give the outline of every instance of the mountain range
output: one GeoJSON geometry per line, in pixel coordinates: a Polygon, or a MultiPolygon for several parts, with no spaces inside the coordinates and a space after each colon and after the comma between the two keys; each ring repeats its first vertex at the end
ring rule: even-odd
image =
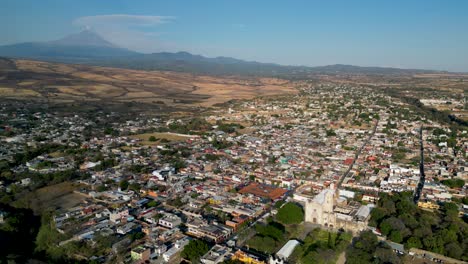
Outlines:
{"type": "Polygon", "coordinates": [[[437,71],[378,67],[364,67],[340,64],[316,67],[296,66],[288,66],[271,63],[265,63],[241,60],[228,57],[222,57],[210,58],[199,55],[194,55],[187,52],[165,52],[146,54],[133,51],[120,47],[106,40],[96,33],[89,30],[85,30],[79,33],[70,35],[58,40],[46,42],[31,42],[0,46],[0,56],[9,57],[67,63],[79,63],[92,65],[145,70],[161,70],[187,72],[199,74],[230,75],[286,76],[301,76],[311,74],[374,74],[379,75],[433,73],[437,71]]]}

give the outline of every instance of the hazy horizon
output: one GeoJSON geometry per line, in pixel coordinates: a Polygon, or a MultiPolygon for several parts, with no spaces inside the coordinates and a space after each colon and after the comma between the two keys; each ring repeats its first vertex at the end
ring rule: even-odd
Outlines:
{"type": "Polygon", "coordinates": [[[145,53],[185,51],[209,57],[225,56],[251,61],[289,65],[317,66],[339,64],[403,68],[444,70],[462,72],[468,72],[468,34],[463,34],[468,24],[468,18],[465,14],[468,7],[468,3],[453,1],[395,1],[383,3],[372,1],[349,2],[343,1],[322,2],[316,1],[290,1],[282,3],[238,1],[234,2],[204,1],[186,3],[182,1],[161,2],[145,1],[114,1],[110,3],[91,1],[7,1],[1,10],[0,45],[28,42],[38,42],[55,40],[84,29],[91,29],[118,46],[145,53]]]}

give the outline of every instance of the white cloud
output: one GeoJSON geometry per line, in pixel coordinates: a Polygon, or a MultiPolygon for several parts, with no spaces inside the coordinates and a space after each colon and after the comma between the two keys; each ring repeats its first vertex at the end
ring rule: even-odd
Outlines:
{"type": "Polygon", "coordinates": [[[161,32],[158,31],[162,25],[174,21],[176,17],[168,16],[154,16],[140,15],[118,14],[110,14],[108,15],[103,15],[79,17],[73,21],[74,25],[83,29],[91,29],[97,32],[107,40],[119,46],[133,50],[143,52],[155,52],[176,49],[175,45],[161,39],[161,32]]]}
{"type": "Polygon", "coordinates": [[[100,26],[104,24],[106,26],[127,26],[125,27],[134,26],[152,26],[161,24],[169,22],[175,18],[171,16],[153,16],[139,15],[117,14],[113,14],[109,15],[105,15],[89,16],[82,17],[75,19],[73,23],[76,25],[85,27],[87,26],[91,27],[100,26]]]}

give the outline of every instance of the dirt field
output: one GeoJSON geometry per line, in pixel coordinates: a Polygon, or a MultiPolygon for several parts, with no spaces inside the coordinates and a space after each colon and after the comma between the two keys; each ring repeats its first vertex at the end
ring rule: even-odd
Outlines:
{"type": "Polygon", "coordinates": [[[73,183],[69,182],[66,182],[58,184],[41,188],[33,192],[29,193],[14,203],[20,206],[25,206],[30,208],[36,213],[42,212],[47,209],[57,210],[69,208],[73,207],[77,205],[83,201],[85,197],[79,194],[73,193],[79,186],[73,183]]]}
{"type": "Polygon", "coordinates": [[[130,102],[155,103],[168,106],[200,106],[207,107],[234,99],[248,99],[257,96],[298,93],[289,81],[272,78],[234,77],[222,77],[200,76],[186,73],[155,71],[144,71],[65,64],[23,60],[14,60],[15,68],[0,67],[0,97],[16,99],[32,99],[65,102],[130,102]]]}

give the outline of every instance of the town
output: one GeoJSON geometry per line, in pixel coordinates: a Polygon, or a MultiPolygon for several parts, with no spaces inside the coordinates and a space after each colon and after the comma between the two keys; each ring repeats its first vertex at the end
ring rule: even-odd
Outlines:
{"type": "MultiPolygon", "coordinates": [[[[428,118],[406,103],[380,90],[356,85],[302,81],[297,83],[299,94],[261,97],[227,102],[225,107],[210,109],[197,116],[188,114],[172,115],[142,113],[135,116],[114,112],[62,114],[8,105],[0,105],[0,140],[1,202],[40,211],[43,215],[36,244],[52,258],[60,259],[65,257],[101,263],[178,263],[182,261],[213,263],[344,263],[345,253],[347,263],[360,263],[352,239],[372,239],[372,235],[383,242],[366,254],[376,255],[388,263],[398,263],[412,259],[449,263],[463,263],[468,260],[466,248],[467,224],[460,219],[468,216],[466,180],[468,176],[468,131],[464,128],[456,130],[446,124],[428,118]],[[449,219],[447,227],[436,227],[435,213],[449,219]],[[433,218],[432,229],[416,222],[415,217],[433,218]],[[425,242],[442,238],[447,239],[443,244],[425,242]]],[[[11,216],[8,210],[0,211],[0,225],[7,225],[11,216]]],[[[453,103],[462,108],[463,102],[453,103]]]]}

